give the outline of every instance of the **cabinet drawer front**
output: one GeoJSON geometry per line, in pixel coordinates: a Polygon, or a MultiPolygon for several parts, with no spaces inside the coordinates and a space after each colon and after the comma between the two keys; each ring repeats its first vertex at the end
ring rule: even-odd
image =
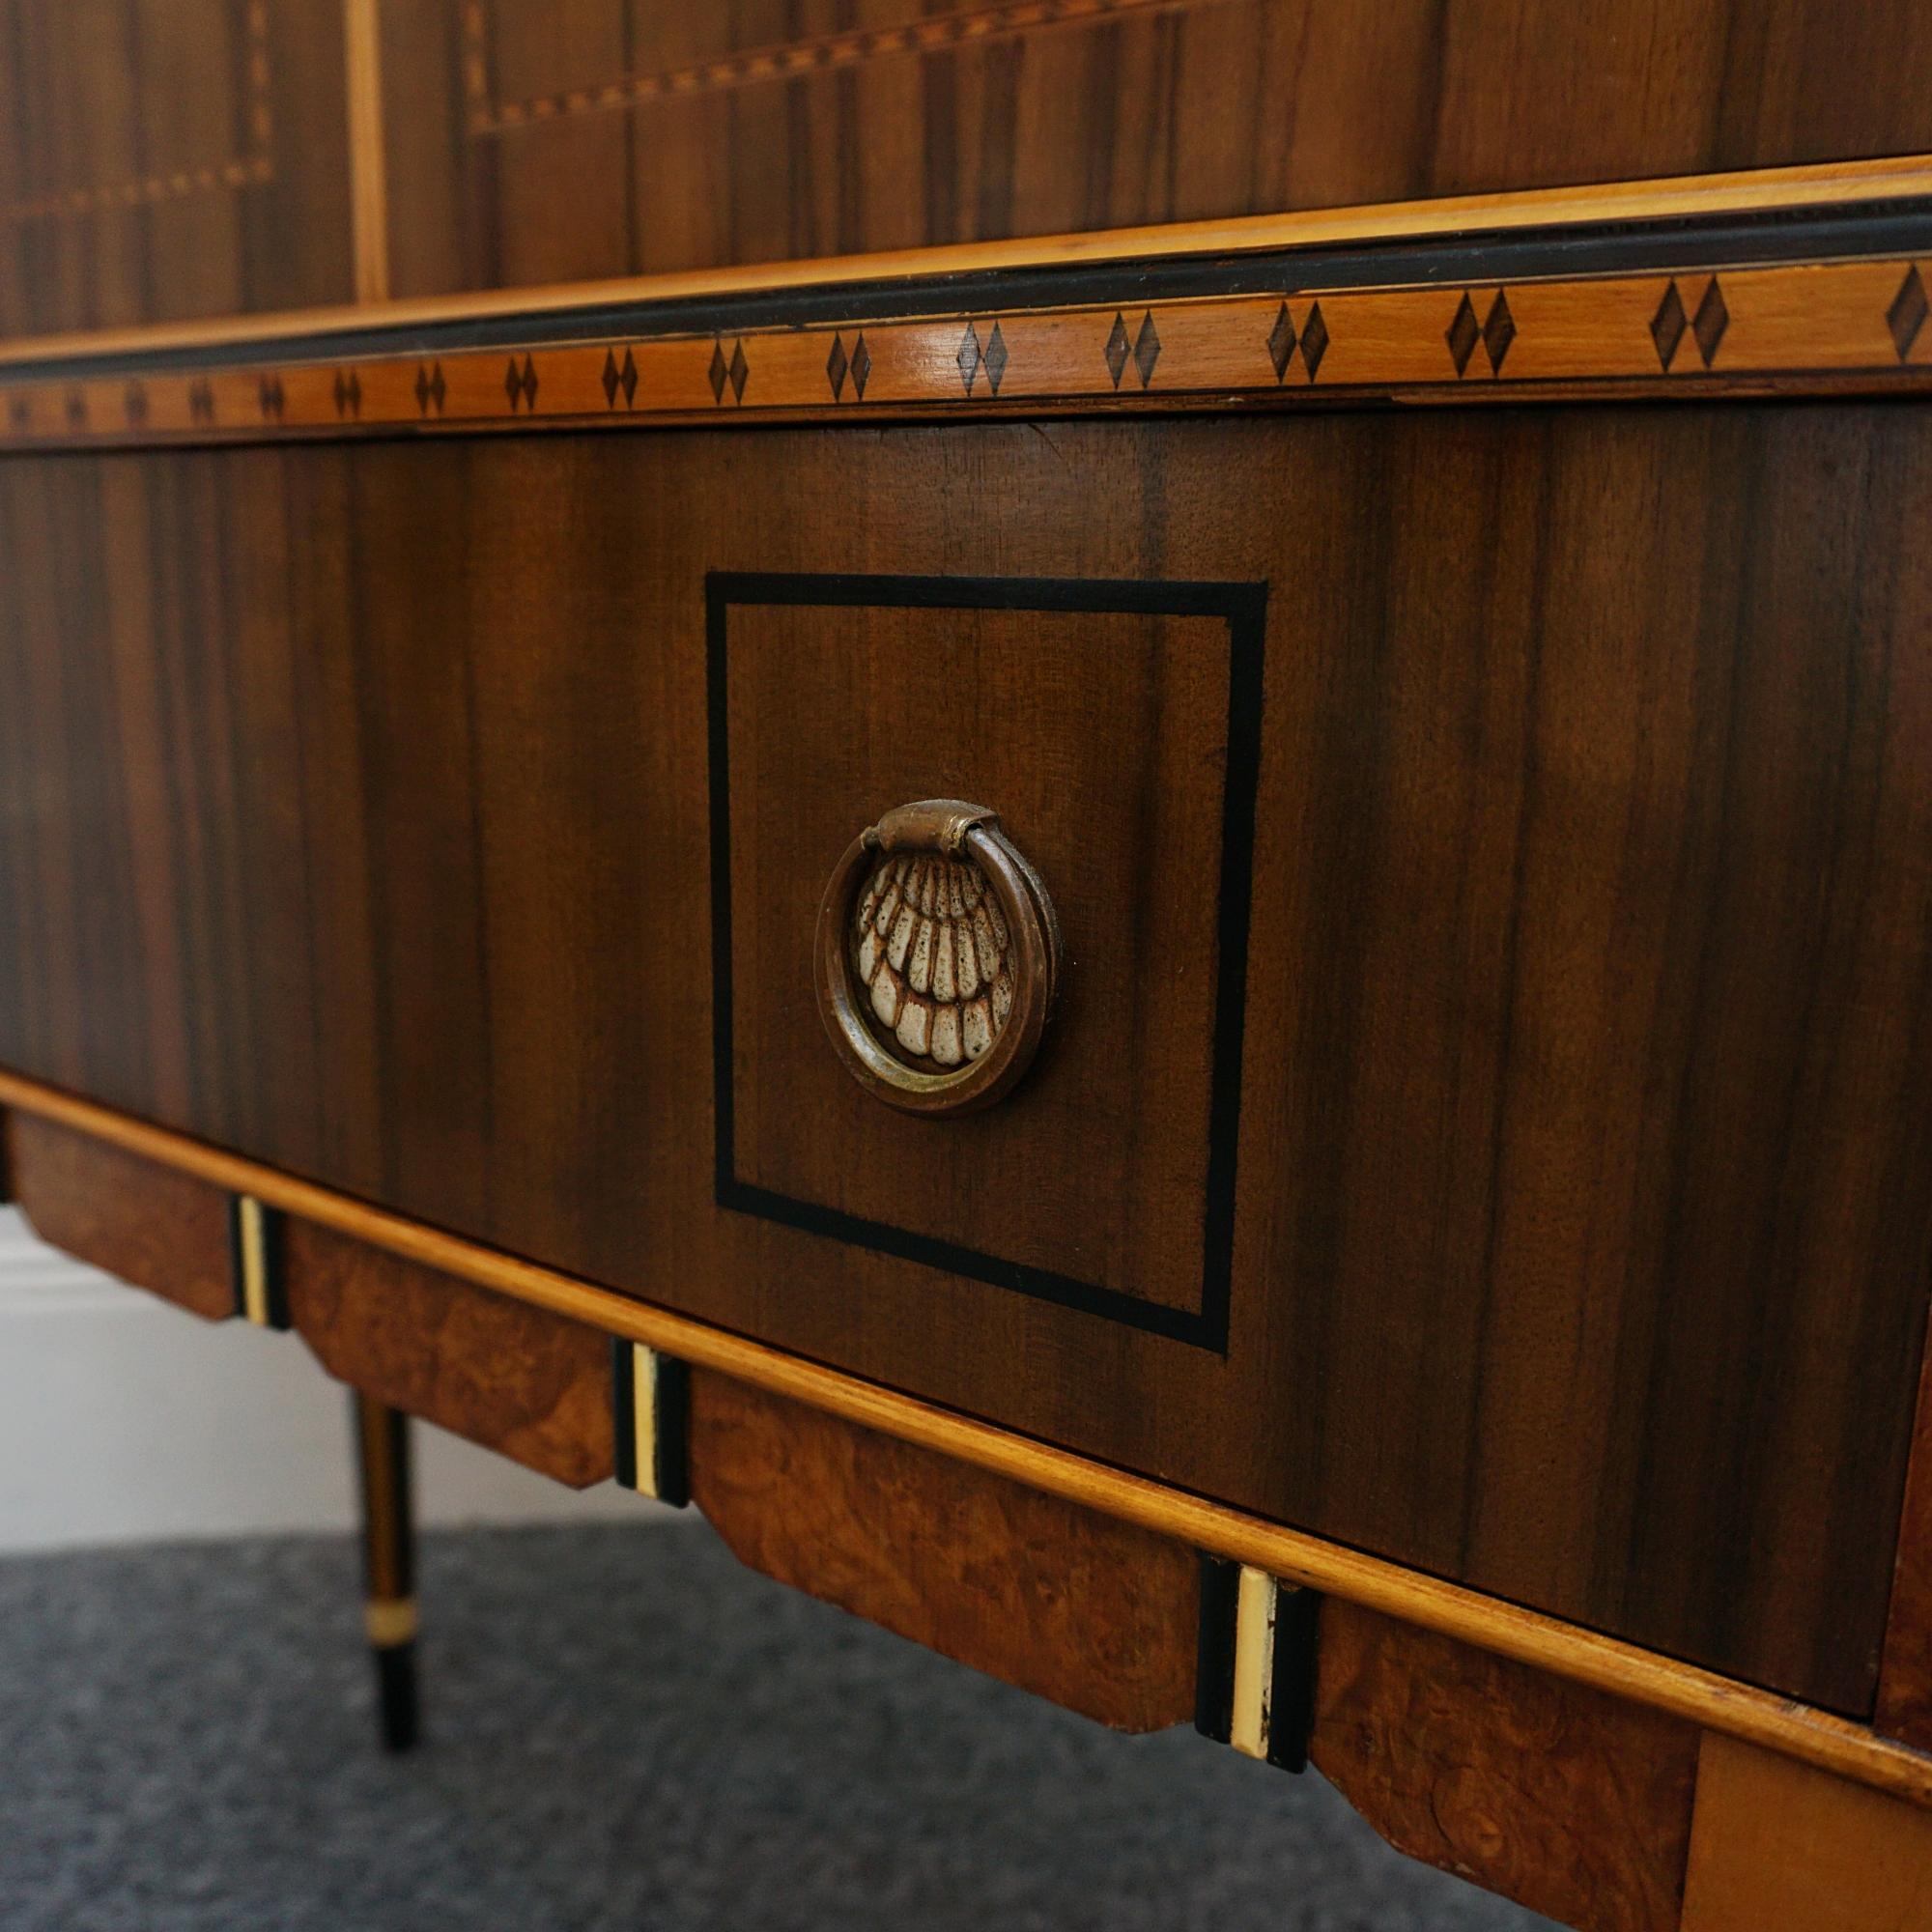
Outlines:
{"type": "Polygon", "coordinates": [[[1932,510],[1932,430],[1904,408],[1685,403],[1668,411],[1545,410],[916,429],[770,430],[43,459],[0,470],[11,569],[0,588],[0,1061],[495,1244],[1006,1424],[1830,1705],[1869,1706],[1931,1243],[1932,582],[1907,535],[1932,510]],[[848,841],[894,806],[934,796],[990,806],[1053,895],[1065,931],[1065,993],[1036,1065],[995,1107],[928,1121],[879,1104],[840,1065],[817,1014],[811,949],[819,896],[848,841]]]}

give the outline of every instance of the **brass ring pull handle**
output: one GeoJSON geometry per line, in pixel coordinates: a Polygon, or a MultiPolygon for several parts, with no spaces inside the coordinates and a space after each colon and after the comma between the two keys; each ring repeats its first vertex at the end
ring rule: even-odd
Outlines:
{"type": "Polygon", "coordinates": [[[956,800],[925,800],[893,810],[850,844],[833,873],[819,909],[814,973],[821,1013],[835,1048],[860,1084],[893,1106],[926,1115],[964,1113],[985,1106],[1009,1092],[1041,1044],[1062,966],[1057,914],[1039,877],[1005,835],[993,810],[956,800]]]}

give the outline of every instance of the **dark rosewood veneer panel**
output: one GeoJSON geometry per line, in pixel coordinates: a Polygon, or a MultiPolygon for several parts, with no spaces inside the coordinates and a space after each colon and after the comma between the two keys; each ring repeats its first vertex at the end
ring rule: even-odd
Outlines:
{"type": "Polygon", "coordinates": [[[386,124],[393,271],[399,295],[534,283],[1451,195],[1909,154],[1932,149],[1932,108],[1920,80],[1932,60],[1932,24],[1910,0],[1603,0],[1584,8],[1566,0],[740,0],[728,9],[643,0],[416,0],[383,8],[384,70],[399,104],[386,124]]]}
{"type": "Polygon", "coordinates": [[[353,295],[343,0],[0,0],[0,335],[29,335],[347,301],[353,295]]]}
{"type": "Polygon", "coordinates": [[[637,436],[16,460],[0,471],[0,1063],[427,1219],[1027,1431],[1832,1706],[1871,1708],[1932,1249],[1932,426],[1883,405],[1655,409],[637,436]],[[983,1124],[900,1122],[856,1093],[820,1037],[802,928],[842,843],[904,786],[1006,809],[1077,931],[1061,1037],[983,1124]],[[714,682],[706,584],[732,574],[1267,586],[1258,731],[1226,1335],[1171,1334],[1131,1316],[1195,1308],[1208,1210],[1230,713],[1230,624],[1215,613],[746,609],[726,679],[735,1158],[748,1180],[1121,1293],[1130,1307],[1059,1300],[736,1204],[718,1182],[714,682]]]}

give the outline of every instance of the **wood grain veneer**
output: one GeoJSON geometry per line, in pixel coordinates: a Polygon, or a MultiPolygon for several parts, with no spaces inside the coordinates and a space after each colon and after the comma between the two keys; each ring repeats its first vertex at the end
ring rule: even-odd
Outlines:
{"type": "Polygon", "coordinates": [[[526,1303],[862,1425],[1278,1577],[1293,1585],[1337,1596],[1579,1684],[1585,1684],[1920,1805],[1932,1804],[1932,1759],[1857,1723],[1277,1523],[827,1368],[757,1342],[401,1217],[270,1168],[0,1070],[0,1104],[32,1113],[384,1249],[526,1303]]]}
{"type": "Polygon", "coordinates": [[[751,1567],[958,1661],[1122,1730],[1144,1733],[1188,1720],[1194,1714],[1199,1592],[1199,1557],[1183,1545],[705,1370],[691,1379],[690,1442],[693,1499],[737,1556],[751,1567]]]}
{"type": "Polygon", "coordinates": [[[862,14],[764,1],[724,13],[614,0],[437,0],[384,11],[384,70],[412,104],[388,123],[395,289],[413,294],[1426,196],[1926,150],[1932,122],[1915,79],[1932,56],[1922,13],[1897,0],[1844,14],[1817,0],[1747,8],[1725,0],[1626,0],[1581,13],[1555,0],[1433,9],[1417,0],[1325,8],[1298,0],[1053,0],[1037,6],[879,0],[862,14]]]}
{"type": "Polygon", "coordinates": [[[428,1420],[577,1489],[610,1479],[614,1473],[610,1348],[598,1331],[293,1218],[284,1227],[282,1260],[291,1322],[331,1375],[386,1406],[428,1420]]]}
{"type": "MultiPolygon", "coordinates": [[[[1931,1193],[1922,1008],[1932,927],[1932,678],[1915,642],[1932,622],[1932,581],[1908,537],[1932,497],[1932,444],[1914,411],[1682,408],[810,435],[781,432],[31,461],[0,470],[0,527],[19,565],[0,587],[7,823],[35,829],[0,849],[0,1061],[456,1232],[1253,1511],[1849,1713],[1870,1710],[1918,1354],[1931,1193]],[[1269,582],[1228,1354],[717,1204],[704,574],[713,569],[1269,582]]],[[[1047,1058],[1010,1103],[1033,1172],[1079,1176],[1141,1127],[1051,1084],[1081,1062],[1047,1058]]],[[[884,808],[850,756],[863,682],[788,721],[792,748],[828,802],[850,785],[848,836],[884,808]]],[[[1001,800],[1068,755],[1021,714],[963,769],[916,789],[1001,800]]],[[[849,1106],[847,1077],[827,1051],[788,1097],[801,1159],[849,1106]]],[[[1070,827],[1011,831],[1055,887],[1087,871],[1070,827]]],[[[943,1161],[942,1124],[910,1122],[905,1157],[943,1161]]],[[[855,634],[862,663],[899,633],[885,611],[855,634]]],[[[1177,1184],[1159,1210],[1195,1225],[1201,1196],[1177,1184]]]]}
{"type": "Polygon", "coordinates": [[[0,333],[29,334],[347,300],[352,295],[341,0],[10,0],[0,11],[0,333]]]}
{"type": "Polygon", "coordinates": [[[1874,1721],[1879,1730],[1922,1749],[1932,1750],[1932,1345],[1928,1345],[1920,1387],[1899,1534],[1874,1721]]]}
{"type": "Polygon", "coordinates": [[[1310,1759],[1396,1849],[1483,1885],[1582,1932],[1677,1932],[1701,1736],[1695,1726],[1332,1599],[1322,1605],[1318,1650],[1319,1683],[1310,1759]]]}
{"type": "Polygon", "coordinates": [[[1710,1735],[1702,1747],[1681,1932],[1756,1932],[1773,1925],[1815,1932],[1932,1932],[1932,1818],[1922,1811],[1728,1739],[1710,1735]]]}
{"type": "Polygon", "coordinates": [[[239,1311],[231,1252],[228,1194],[205,1181],[31,1115],[11,1112],[0,1119],[0,1165],[9,1182],[8,1192],[41,1238],[90,1264],[210,1321],[227,1320],[239,1311]]]}
{"type": "Polygon", "coordinates": [[[1705,226],[1793,213],[1882,216],[1888,210],[1923,203],[1932,190],[1932,158],[1908,155],[1865,160],[1306,210],[1222,220],[1173,223],[638,275],[556,285],[346,304],[277,315],[242,315],[26,337],[0,342],[0,366],[71,356],[125,355],[187,349],[233,355],[295,333],[317,340],[383,326],[420,328],[518,318],[532,324],[532,340],[587,310],[691,300],[721,306],[749,296],[796,298],[841,285],[1117,267],[1132,270],[1190,257],[1237,258],[1279,252],[1394,245],[1477,235],[1496,243],[1560,230],[1584,237],[1657,221],[1705,226]]]}

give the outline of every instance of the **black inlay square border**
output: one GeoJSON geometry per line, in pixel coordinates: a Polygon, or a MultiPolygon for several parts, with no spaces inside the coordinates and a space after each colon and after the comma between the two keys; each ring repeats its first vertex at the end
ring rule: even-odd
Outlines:
{"type": "Polygon", "coordinates": [[[708,747],[711,864],[716,1199],[719,1207],[1098,1317],[1225,1355],[1228,1345],[1256,806],[1260,767],[1266,583],[1250,582],[712,572],[706,576],[708,747]],[[1198,1308],[1178,1308],[754,1185],[735,1173],[728,712],[729,613],[734,606],[839,607],[1170,615],[1219,618],[1227,625],[1230,669],[1217,925],[1218,964],[1211,1051],[1208,1163],[1203,1212],[1203,1281],[1198,1308]]]}

